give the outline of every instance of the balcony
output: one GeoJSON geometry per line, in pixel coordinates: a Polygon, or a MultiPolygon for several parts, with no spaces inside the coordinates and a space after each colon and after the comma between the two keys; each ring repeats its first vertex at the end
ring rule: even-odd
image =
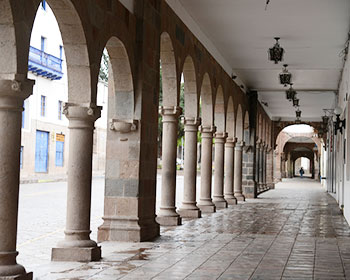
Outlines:
{"type": "Polygon", "coordinates": [[[63,77],[62,66],[62,59],[46,53],[34,47],[30,46],[28,66],[28,70],[36,74],[47,78],[53,80],[59,80],[63,77]]]}

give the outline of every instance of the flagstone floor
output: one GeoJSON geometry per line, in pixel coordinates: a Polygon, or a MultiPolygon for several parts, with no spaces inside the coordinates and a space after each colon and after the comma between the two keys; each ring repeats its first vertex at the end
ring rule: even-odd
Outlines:
{"type": "Polygon", "coordinates": [[[268,280],[281,279],[350,279],[350,228],[341,213],[335,200],[323,190],[320,184],[308,179],[293,179],[277,184],[275,189],[264,193],[257,199],[251,200],[226,209],[219,210],[213,214],[205,214],[201,219],[185,220],[180,227],[161,227],[161,236],[152,242],[140,243],[121,243],[107,242],[102,244],[103,258],[101,262],[87,263],[51,263],[39,268],[33,279],[75,280],[86,279],[102,280],[129,279],[201,279],[264,279],[268,280]]]}

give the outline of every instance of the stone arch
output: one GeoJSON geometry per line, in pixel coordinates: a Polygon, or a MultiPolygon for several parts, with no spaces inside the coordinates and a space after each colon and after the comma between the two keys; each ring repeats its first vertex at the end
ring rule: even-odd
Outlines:
{"type": "Polygon", "coordinates": [[[246,144],[250,144],[250,125],[249,114],[247,110],[245,113],[244,119],[243,130],[243,140],[246,144]]]}
{"type": "Polygon", "coordinates": [[[132,73],[129,58],[125,47],[121,40],[116,37],[111,37],[106,44],[106,48],[109,56],[110,61],[109,78],[109,110],[112,114],[108,114],[116,119],[121,120],[127,120],[131,121],[134,119],[135,101],[134,103],[135,98],[132,73]]]}
{"type": "MultiPolygon", "coordinates": [[[[58,23],[62,38],[66,58],[67,66],[68,92],[68,101],[74,103],[87,103],[94,102],[93,97],[92,89],[96,90],[96,88],[92,87],[91,68],[86,38],[83,26],[80,17],[71,0],[47,0],[47,1],[55,16],[58,23]]],[[[38,1],[38,6],[40,5],[40,1],[38,1]]]]}
{"type": "Polygon", "coordinates": [[[233,100],[232,96],[230,96],[228,102],[227,108],[226,123],[227,128],[228,138],[234,138],[235,136],[235,122],[234,107],[233,100]]]}
{"type": "Polygon", "coordinates": [[[177,70],[174,50],[172,41],[168,33],[162,32],[160,39],[160,60],[162,80],[162,105],[166,107],[171,106],[178,106],[179,102],[179,90],[177,80],[177,70]]]}
{"type": "Polygon", "coordinates": [[[14,79],[14,74],[19,73],[26,74],[27,69],[20,69],[19,64],[21,59],[18,59],[19,45],[18,47],[15,28],[12,10],[11,4],[9,0],[0,0],[0,36],[1,40],[0,47],[0,53],[5,55],[0,55],[0,79],[14,79]]]}
{"type": "Polygon", "coordinates": [[[209,127],[213,125],[214,118],[213,113],[213,104],[212,91],[211,82],[208,73],[205,73],[202,80],[201,89],[201,109],[202,125],[208,127],[209,127]]]}
{"type": "Polygon", "coordinates": [[[184,84],[184,97],[185,103],[184,107],[185,111],[185,117],[188,118],[197,118],[199,114],[199,101],[197,91],[196,78],[196,74],[194,65],[193,60],[191,56],[187,56],[184,62],[183,68],[184,84]]]}
{"type": "Polygon", "coordinates": [[[236,120],[236,131],[235,135],[236,135],[238,141],[243,141],[243,122],[242,109],[240,103],[238,106],[236,120]]]}
{"type": "Polygon", "coordinates": [[[226,129],[225,114],[225,107],[224,96],[222,86],[219,86],[217,90],[215,101],[214,113],[215,123],[215,124],[217,128],[217,132],[222,133],[223,131],[224,133],[226,129]]]}

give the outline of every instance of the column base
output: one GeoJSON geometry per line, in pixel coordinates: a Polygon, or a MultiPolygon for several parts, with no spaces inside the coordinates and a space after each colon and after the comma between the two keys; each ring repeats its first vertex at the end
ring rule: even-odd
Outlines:
{"type": "Polygon", "coordinates": [[[157,223],[158,223],[163,226],[177,226],[182,224],[182,218],[179,216],[157,216],[156,219],[157,223]]]}
{"type": "Polygon", "coordinates": [[[8,276],[1,276],[0,274],[0,280],[32,280],[33,278],[33,273],[31,272],[27,273],[26,273],[22,275],[8,276]]]}
{"type": "Polygon", "coordinates": [[[180,209],[177,211],[179,215],[183,218],[201,218],[201,210],[197,209],[180,209]]]}
{"type": "Polygon", "coordinates": [[[140,220],[139,218],[123,217],[118,216],[114,217],[109,217],[103,216],[104,223],[98,228],[98,242],[110,241],[131,242],[141,242],[150,240],[160,235],[160,230],[159,225],[154,219],[140,220]]]}
{"type": "Polygon", "coordinates": [[[52,251],[51,260],[53,261],[80,262],[86,262],[97,261],[101,260],[101,248],[99,245],[98,247],[88,248],[80,248],[76,247],[68,248],[53,248],[52,251]]]}
{"type": "Polygon", "coordinates": [[[227,208],[228,206],[228,205],[227,201],[223,201],[219,200],[221,201],[216,201],[214,200],[213,202],[215,205],[217,209],[227,208]]]}
{"type": "Polygon", "coordinates": [[[213,205],[198,205],[198,206],[202,213],[212,213],[216,212],[216,207],[213,203],[213,205]]]}
{"type": "Polygon", "coordinates": [[[235,196],[238,202],[239,201],[245,201],[245,196],[242,194],[235,194],[235,196]]]}
{"type": "Polygon", "coordinates": [[[225,200],[226,200],[228,205],[236,205],[237,204],[237,200],[234,196],[234,198],[225,198],[225,200]]]}

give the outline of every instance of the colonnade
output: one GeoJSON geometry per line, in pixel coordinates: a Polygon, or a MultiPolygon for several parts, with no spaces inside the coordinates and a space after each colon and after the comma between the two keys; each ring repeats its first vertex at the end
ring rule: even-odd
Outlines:
{"type": "Polygon", "coordinates": [[[228,137],[226,132],[218,133],[213,125],[210,127],[200,126],[200,119],[185,119],[185,153],[184,176],[184,187],[182,204],[179,210],[176,211],[176,203],[175,199],[176,195],[176,135],[178,120],[178,114],[172,109],[171,119],[169,123],[168,116],[163,113],[167,118],[163,119],[163,147],[162,170],[161,203],[160,209],[157,218],[157,222],[161,225],[181,225],[181,218],[201,218],[201,212],[206,213],[212,213],[221,208],[226,208],[230,205],[235,205],[239,201],[245,201],[242,186],[242,157],[244,142],[242,141],[237,142],[237,138],[228,137]],[[197,136],[199,130],[202,138],[201,163],[200,175],[201,179],[200,186],[196,184],[197,174],[197,136]],[[200,197],[196,197],[196,187],[200,187],[200,197]],[[215,156],[214,161],[214,176],[213,173],[213,147],[215,156]],[[214,177],[214,184],[212,184],[212,177],[214,177]]]}

